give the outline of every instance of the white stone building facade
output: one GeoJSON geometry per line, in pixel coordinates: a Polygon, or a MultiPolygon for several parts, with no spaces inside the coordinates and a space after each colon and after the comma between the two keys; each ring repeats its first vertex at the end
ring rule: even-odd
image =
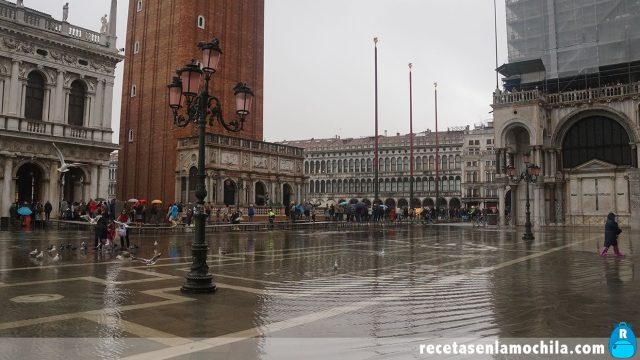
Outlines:
{"type": "Polygon", "coordinates": [[[474,128],[468,128],[464,134],[464,140],[462,150],[463,157],[462,166],[462,203],[467,207],[474,206],[483,209],[497,208],[498,203],[496,173],[495,138],[494,131],[491,121],[487,124],[474,125],[474,128]]]}
{"type": "Polygon", "coordinates": [[[112,102],[115,66],[122,59],[115,46],[116,0],[112,0],[110,13],[112,26],[103,24],[100,33],[75,26],[24,6],[0,0],[0,135],[0,213],[3,218],[9,217],[9,206],[14,202],[50,201],[56,210],[62,199],[69,201],[85,201],[90,198],[107,197],[109,181],[109,154],[117,148],[112,139],[112,102]],[[60,149],[67,163],[75,162],[83,164],[62,175],[56,170],[61,166],[53,142],[60,149]]]}
{"type": "MultiPolygon", "coordinates": [[[[328,206],[342,201],[371,203],[375,200],[374,177],[374,137],[354,138],[342,139],[338,137],[329,139],[312,139],[282,142],[285,144],[304,148],[304,173],[308,178],[305,188],[304,200],[322,206],[328,206]]],[[[462,168],[462,152],[464,133],[464,128],[439,133],[439,152],[436,158],[435,133],[429,131],[414,134],[414,197],[411,203],[413,207],[427,206],[434,207],[436,199],[436,161],[439,161],[439,208],[457,209],[462,207],[461,198],[462,168]]],[[[409,205],[410,191],[410,136],[397,134],[393,136],[379,136],[379,196],[381,201],[391,207],[405,207],[409,205]]]]}

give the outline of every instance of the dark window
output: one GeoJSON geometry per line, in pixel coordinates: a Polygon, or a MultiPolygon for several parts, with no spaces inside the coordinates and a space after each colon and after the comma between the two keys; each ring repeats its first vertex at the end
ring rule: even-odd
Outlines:
{"type": "Polygon", "coordinates": [[[84,85],[81,81],[77,80],[71,84],[71,89],[69,97],[69,103],[68,124],[76,126],[83,126],[84,111],[85,101],[85,97],[86,91],[84,85]]]}
{"type": "Polygon", "coordinates": [[[43,120],[44,91],[44,79],[38,72],[31,72],[28,76],[27,82],[25,104],[25,118],[32,120],[43,120]]]}
{"type": "Polygon", "coordinates": [[[629,136],[623,127],[617,122],[611,119],[600,116],[593,116],[579,121],[570,128],[563,141],[563,168],[572,168],[582,164],[593,159],[598,159],[616,165],[631,165],[631,148],[629,142],[629,136]]]}

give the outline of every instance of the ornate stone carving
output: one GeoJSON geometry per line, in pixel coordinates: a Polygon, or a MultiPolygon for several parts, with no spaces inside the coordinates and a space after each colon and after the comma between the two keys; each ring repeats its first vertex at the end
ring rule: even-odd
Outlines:
{"type": "Polygon", "coordinates": [[[247,153],[243,153],[243,157],[242,168],[244,169],[248,169],[249,167],[249,154],[247,153]]]}
{"type": "Polygon", "coordinates": [[[61,61],[62,59],[62,54],[54,50],[50,50],[49,53],[51,57],[52,58],[57,61],[61,61]]]}
{"type": "Polygon", "coordinates": [[[76,64],[77,62],[77,58],[76,56],[71,54],[65,53],[62,57],[63,61],[68,64],[76,64]]]}
{"type": "Polygon", "coordinates": [[[235,166],[239,165],[240,159],[239,154],[237,153],[226,152],[222,152],[221,161],[222,165],[235,166]]]}
{"type": "Polygon", "coordinates": [[[253,160],[253,167],[259,169],[268,169],[268,160],[266,157],[262,156],[254,156],[253,160]]]}
{"type": "Polygon", "coordinates": [[[217,162],[217,157],[218,153],[216,149],[210,149],[208,158],[210,164],[216,164],[217,162]]]}
{"type": "Polygon", "coordinates": [[[10,50],[14,50],[18,49],[19,45],[20,45],[19,42],[12,38],[6,38],[5,36],[3,43],[4,41],[4,45],[10,50]]]}
{"type": "Polygon", "coordinates": [[[281,159],[280,164],[280,169],[283,171],[293,171],[294,169],[294,161],[289,159],[281,159]]]}

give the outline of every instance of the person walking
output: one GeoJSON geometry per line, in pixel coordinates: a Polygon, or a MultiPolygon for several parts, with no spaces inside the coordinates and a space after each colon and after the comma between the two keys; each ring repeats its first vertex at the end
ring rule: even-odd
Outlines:
{"type": "Polygon", "coordinates": [[[130,240],[129,235],[130,231],[128,225],[130,223],[130,219],[128,215],[126,210],[123,209],[117,220],[118,228],[118,234],[120,238],[120,244],[122,249],[125,249],[125,240],[126,242],[126,248],[130,248],[130,240]]]}
{"type": "Polygon", "coordinates": [[[179,210],[177,205],[175,204],[177,203],[173,203],[168,212],[169,218],[171,225],[171,227],[173,227],[177,226],[177,221],[179,214],[179,210]]]}
{"type": "Polygon", "coordinates": [[[44,206],[45,218],[47,222],[50,220],[50,215],[52,211],[52,204],[48,201],[47,201],[44,206]]]}
{"type": "Polygon", "coordinates": [[[607,221],[605,225],[605,237],[604,246],[600,252],[600,257],[606,257],[609,247],[613,246],[615,256],[619,257],[623,256],[620,252],[618,246],[618,242],[617,240],[618,236],[622,231],[615,220],[616,215],[613,213],[609,213],[607,217],[607,221]]]}
{"type": "Polygon", "coordinates": [[[107,236],[108,219],[102,216],[101,210],[96,211],[96,222],[95,229],[94,248],[96,249],[100,249],[103,241],[107,236]]]}
{"type": "Polygon", "coordinates": [[[255,211],[253,205],[254,204],[250,204],[249,209],[248,207],[248,212],[249,222],[253,222],[254,217],[255,213],[255,211]]]}

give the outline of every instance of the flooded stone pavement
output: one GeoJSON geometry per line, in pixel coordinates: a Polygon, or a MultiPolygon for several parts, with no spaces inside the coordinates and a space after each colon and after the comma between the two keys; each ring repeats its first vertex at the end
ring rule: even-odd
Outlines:
{"type": "MultiPolygon", "coordinates": [[[[640,273],[636,267],[640,238],[626,232],[619,238],[625,258],[601,258],[596,254],[604,236],[601,228],[552,228],[535,232],[536,240],[530,244],[521,240],[521,231],[459,226],[413,226],[335,230],[240,232],[206,234],[211,249],[208,263],[219,291],[212,295],[187,295],[179,291],[190,262],[191,233],[132,235],[138,257],[151,258],[155,249],[164,255],[153,267],[115,258],[116,254],[64,249],[58,262],[46,253],[40,261],[28,255],[33,249],[45,249],[51,245],[92,243],[91,232],[44,231],[0,233],[0,358],[15,359],[122,359],[411,359],[438,358],[419,354],[418,345],[447,340],[470,341],[521,338],[582,338],[605,344],[616,322],[625,321],[640,333],[640,273]]],[[[471,358],[514,358],[476,355],[471,358]]]]}

